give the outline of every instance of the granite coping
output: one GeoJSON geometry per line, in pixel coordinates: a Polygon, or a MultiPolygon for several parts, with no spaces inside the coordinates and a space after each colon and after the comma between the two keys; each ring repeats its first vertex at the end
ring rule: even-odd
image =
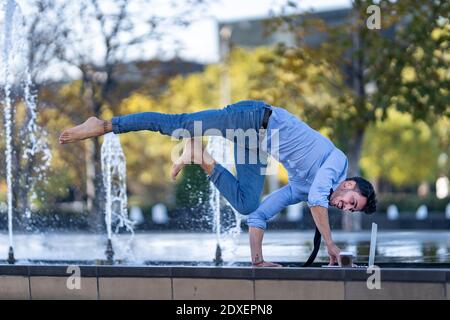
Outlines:
{"type": "Polygon", "coordinates": [[[172,267],[157,266],[153,266],[149,267],[145,266],[97,266],[98,277],[134,277],[132,278],[141,277],[145,278],[148,277],[169,278],[172,277],[172,267]]]}
{"type": "MultiPolygon", "coordinates": [[[[229,279],[270,280],[311,280],[334,281],[366,281],[370,275],[365,268],[296,268],[292,267],[286,268],[221,267],[173,266],[91,266],[80,265],[81,277],[100,277],[161,278],[196,278],[229,279]]],[[[404,282],[450,283],[450,269],[391,268],[381,268],[381,277],[383,281],[404,282]]],[[[72,273],[68,270],[69,265],[0,265],[0,276],[41,276],[66,277],[72,273]]]]}

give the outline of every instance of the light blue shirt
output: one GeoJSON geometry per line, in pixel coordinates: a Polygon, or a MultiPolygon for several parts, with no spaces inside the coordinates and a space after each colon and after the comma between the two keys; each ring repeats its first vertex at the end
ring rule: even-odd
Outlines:
{"type": "Polygon", "coordinates": [[[281,163],[286,169],[288,173],[288,184],[268,195],[261,203],[257,209],[249,215],[247,223],[250,226],[266,229],[267,221],[287,206],[306,200],[309,207],[316,206],[328,207],[328,197],[331,188],[335,190],[338,185],[347,177],[348,160],[344,153],[336,147],[330,140],[284,109],[271,106],[272,114],[269,120],[267,132],[261,144],[262,150],[268,153],[281,163]],[[276,141],[279,141],[277,149],[276,141]]]}

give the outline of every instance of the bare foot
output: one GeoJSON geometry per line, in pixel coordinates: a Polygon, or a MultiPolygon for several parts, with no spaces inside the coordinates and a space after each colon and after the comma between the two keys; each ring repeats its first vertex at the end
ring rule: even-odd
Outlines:
{"type": "Polygon", "coordinates": [[[201,164],[203,157],[203,150],[201,140],[196,141],[192,138],[186,140],[185,143],[182,155],[175,161],[172,167],[171,178],[175,180],[178,174],[187,164],[191,164],[193,162],[197,164],[201,164]]]}
{"type": "Polygon", "coordinates": [[[65,144],[86,139],[89,138],[99,136],[104,134],[104,130],[103,121],[95,117],[90,117],[82,124],[72,128],[66,130],[62,132],[59,138],[60,144],[65,144]]]}

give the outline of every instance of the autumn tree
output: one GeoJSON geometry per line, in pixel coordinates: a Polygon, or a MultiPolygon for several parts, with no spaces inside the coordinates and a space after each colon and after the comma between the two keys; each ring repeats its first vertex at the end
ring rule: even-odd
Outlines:
{"type": "MultiPolygon", "coordinates": [[[[70,1],[70,6],[64,11],[66,31],[64,35],[66,40],[66,46],[58,53],[58,58],[73,68],[79,73],[81,81],[79,96],[81,102],[81,108],[72,108],[71,112],[73,121],[79,123],[89,116],[101,117],[111,111],[117,111],[119,102],[113,97],[120,74],[116,72],[119,65],[134,58],[131,53],[141,50],[143,52],[151,39],[156,41],[167,35],[166,31],[175,25],[187,25],[195,16],[195,10],[203,6],[204,0],[186,0],[182,2],[172,3],[171,14],[165,17],[154,10],[154,1],[148,0],[142,1],[114,0],[109,2],[94,0],[84,0],[75,2],[70,1]]],[[[87,182],[86,186],[88,210],[92,212],[94,216],[101,211],[102,197],[102,183],[100,163],[100,150],[99,139],[95,138],[86,142],[85,158],[87,182]]],[[[143,57],[139,54],[135,59],[143,57]]]]}
{"type": "Polygon", "coordinates": [[[16,80],[14,84],[13,96],[14,106],[11,110],[12,162],[12,173],[14,177],[12,185],[13,207],[17,213],[15,216],[17,220],[22,220],[24,216],[31,214],[31,205],[43,202],[41,190],[36,184],[44,184],[51,155],[47,145],[47,134],[39,114],[46,106],[36,98],[39,90],[45,81],[45,75],[55,65],[56,53],[62,45],[60,34],[63,30],[58,14],[65,5],[53,0],[33,0],[25,3],[22,8],[17,6],[14,11],[14,21],[21,26],[12,35],[13,46],[18,46],[19,54],[13,58],[17,67],[14,71],[14,76],[16,80]]]}
{"type": "MultiPolygon", "coordinates": [[[[450,24],[448,18],[449,5],[447,1],[372,1],[354,0],[347,21],[337,25],[329,25],[316,14],[291,15],[275,19],[275,28],[286,27],[298,37],[298,44],[292,47],[280,45],[277,50],[277,57],[268,63],[268,71],[273,73],[273,78],[286,84],[273,92],[274,98],[282,97],[286,104],[300,113],[316,128],[326,127],[330,130],[330,134],[347,153],[350,162],[349,176],[359,175],[359,161],[366,131],[369,124],[376,121],[377,110],[381,110],[386,117],[386,110],[391,106],[410,113],[417,119],[432,121],[442,115],[449,116],[449,83],[448,44],[450,24]],[[379,6],[381,14],[381,30],[368,29],[366,22],[370,15],[368,8],[372,5],[379,6]],[[310,96],[302,88],[304,83],[311,79],[311,72],[314,78],[315,89],[310,96]],[[313,34],[322,35],[324,40],[318,45],[309,45],[306,39],[313,34]]],[[[289,1],[287,6],[296,7],[296,2],[289,1]]]]}
{"type": "Polygon", "coordinates": [[[367,177],[376,182],[387,181],[397,188],[414,186],[424,183],[433,183],[440,174],[450,175],[449,169],[440,165],[438,161],[440,155],[445,153],[448,157],[450,149],[448,142],[448,131],[450,127],[450,119],[443,117],[431,126],[421,120],[414,121],[412,114],[400,112],[390,107],[383,122],[379,113],[379,120],[368,127],[362,153],[360,164],[367,177]]]}

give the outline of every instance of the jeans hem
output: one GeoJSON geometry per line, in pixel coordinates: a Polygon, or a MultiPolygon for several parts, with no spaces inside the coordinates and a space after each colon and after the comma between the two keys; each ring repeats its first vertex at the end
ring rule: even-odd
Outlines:
{"type": "Polygon", "coordinates": [[[225,169],[223,166],[217,163],[216,164],[213,169],[212,173],[208,176],[208,180],[209,180],[214,183],[216,183],[218,178],[225,169]]]}
{"type": "Polygon", "coordinates": [[[256,222],[249,222],[247,219],[247,226],[250,227],[258,228],[264,230],[268,229],[267,228],[267,224],[266,223],[258,222],[260,223],[256,222]]]}
{"type": "Polygon", "coordinates": [[[121,133],[120,126],[120,117],[113,117],[111,121],[112,125],[112,129],[113,133],[117,134],[121,133]]]}

